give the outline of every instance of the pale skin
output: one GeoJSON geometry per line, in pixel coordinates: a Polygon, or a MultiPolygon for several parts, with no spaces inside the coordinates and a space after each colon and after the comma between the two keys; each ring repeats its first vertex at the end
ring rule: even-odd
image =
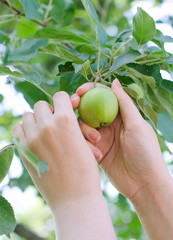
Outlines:
{"type": "Polygon", "coordinates": [[[13,133],[15,137],[19,137],[29,150],[36,154],[41,161],[48,161],[50,168],[48,173],[39,178],[33,168],[23,158],[23,160],[39,190],[47,202],[51,209],[54,216],[58,239],[68,240],[69,239],[99,239],[112,240],[116,239],[107,207],[101,193],[99,175],[95,158],[107,175],[112,183],[125,197],[129,198],[134,206],[144,228],[150,240],[173,239],[173,221],[172,217],[173,207],[172,199],[173,195],[173,182],[165,164],[162,155],[156,136],[151,126],[143,119],[129,96],[125,93],[118,80],[114,80],[111,89],[118,99],[120,108],[119,114],[115,120],[110,126],[98,130],[87,125],[82,121],[78,123],[72,109],[78,107],[80,101],[80,97],[87,91],[93,87],[93,83],[87,83],[81,86],[71,98],[64,92],[55,94],[54,99],[54,109],[44,102],[37,103],[34,108],[34,113],[26,113],[23,117],[23,123],[14,127],[13,133]]]}

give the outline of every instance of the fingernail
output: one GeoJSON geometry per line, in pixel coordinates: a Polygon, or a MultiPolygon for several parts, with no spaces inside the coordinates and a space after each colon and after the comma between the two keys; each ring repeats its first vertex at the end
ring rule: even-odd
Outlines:
{"type": "Polygon", "coordinates": [[[113,81],[113,85],[117,88],[122,88],[122,86],[118,79],[117,78],[113,81]]]}
{"type": "Polygon", "coordinates": [[[94,155],[96,159],[98,162],[101,161],[101,160],[103,157],[102,153],[98,150],[96,149],[94,149],[94,155]]]}
{"type": "Polygon", "coordinates": [[[100,133],[99,135],[98,133],[94,131],[90,131],[88,134],[88,135],[90,139],[91,140],[96,143],[101,139],[100,133]]]}

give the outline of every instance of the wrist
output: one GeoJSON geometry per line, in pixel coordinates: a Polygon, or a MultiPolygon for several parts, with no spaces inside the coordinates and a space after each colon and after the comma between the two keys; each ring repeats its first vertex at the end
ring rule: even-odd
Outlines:
{"type": "Polygon", "coordinates": [[[164,174],[157,176],[153,177],[149,183],[145,185],[130,199],[133,205],[142,224],[145,231],[150,239],[164,239],[165,236],[167,236],[167,239],[173,239],[172,216],[173,206],[172,202],[173,194],[173,180],[171,176],[170,176],[168,172],[165,176],[164,174]]]}
{"type": "Polygon", "coordinates": [[[159,200],[162,195],[166,194],[169,190],[169,189],[173,189],[173,180],[171,176],[168,171],[165,171],[165,172],[154,174],[153,175],[139,190],[131,197],[129,199],[135,207],[139,207],[145,203],[148,202],[147,199],[151,198],[154,200],[159,200]]]}
{"type": "Polygon", "coordinates": [[[53,212],[54,220],[56,228],[56,234],[58,239],[84,239],[82,240],[89,239],[98,239],[103,240],[105,239],[116,240],[116,238],[112,223],[106,202],[102,194],[98,195],[81,198],[73,199],[69,200],[57,205],[56,209],[53,212]]]}

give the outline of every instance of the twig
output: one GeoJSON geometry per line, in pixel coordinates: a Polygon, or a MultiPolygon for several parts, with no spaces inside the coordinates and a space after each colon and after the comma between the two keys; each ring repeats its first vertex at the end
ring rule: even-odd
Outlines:
{"type": "Polygon", "coordinates": [[[45,240],[45,238],[40,237],[34,233],[32,232],[28,229],[22,225],[21,224],[17,224],[17,225],[14,231],[16,234],[22,237],[23,237],[28,240],[45,240]]]}
{"type": "MultiPolygon", "coordinates": [[[[8,1],[6,0],[0,0],[0,2],[2,2],[4,4],[8,6],[17,13],[17,15],[25,16],[26,15],[22,13],[22,11],[13,5],[8,3],[8,1]]],[[[47,24],[40,21],[36,19],[33,19],[32,21],[44,27],[47,27],[47,24]]]]}
{"type": "Polygon", "coordinates": [[[48,5],[47,10],[44,17],[44,24],[47,24],[49,14],[50,10],[53,0],[49,0],[49,4],[48,5]]]}

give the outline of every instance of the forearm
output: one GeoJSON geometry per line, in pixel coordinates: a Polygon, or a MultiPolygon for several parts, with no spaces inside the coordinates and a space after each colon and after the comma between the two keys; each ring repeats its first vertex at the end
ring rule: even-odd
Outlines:
{"type": "Polygon", "coordinates": [[[168,175],[163,175],[155,181],[152,182],[138,192],[132,200],[134,206],[142,224],[150,240],[161,240],[166,238],[168,240],[172,240],[173,238],[173,200],[172,202],[173,196],[173,181],[171,177],[167,174],[168,175]]]}
{"type": "Polygon", "coordinates": [[[60,204],[54,212],[55,225],[56,229],[56,235],[57,239],[62,240],[71,240],[75,239],[90,240],[116,240],[116,238],[112,223],[108,209],[107,205],[102,195],[98,198],[90,198],[90,197],[83,199],[77,200],[79,199],[70,200],[67,202],[60,204]]]}

